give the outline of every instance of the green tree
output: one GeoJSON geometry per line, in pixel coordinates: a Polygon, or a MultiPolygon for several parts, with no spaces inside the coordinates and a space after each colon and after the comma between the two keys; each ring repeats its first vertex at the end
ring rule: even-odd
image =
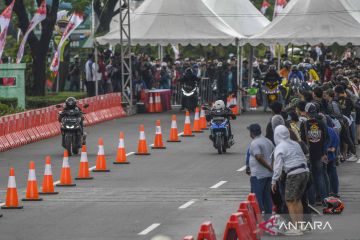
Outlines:
{"type": "MultiPolygon", "coordinates": [[[[118,14],[120,13],[120,8],[115,9],[117,4],[119,3],[119,0],[94,0],[93,3],[93,8],[96,15],[99,21],[99,25],[96,31],[96,34],[99,35],[109,32],[110,28],[110,23],[113,17],[118,14]]],[[[121,8],[123,8],[128,5],[127,4],[128,1],[121,1],[123,2],[121,8]]]]}

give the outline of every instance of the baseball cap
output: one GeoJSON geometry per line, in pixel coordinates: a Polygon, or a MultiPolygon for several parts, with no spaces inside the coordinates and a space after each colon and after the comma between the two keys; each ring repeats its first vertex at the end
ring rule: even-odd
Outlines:
{"type": "Polygon", "coordinates": [[[259,124],[255,123],[250,125],[246,128],[251,132],[253,133],[257,133],[260,134],[261,132],[261,126],[259,124]]]}
{"type": "Polygon", "coordinates": [[[311,114],[316,113],[316,108],[315,104],[311,103],[307,103],[305,107],[305,111],[306,113],[310,113],[311,114]]]}

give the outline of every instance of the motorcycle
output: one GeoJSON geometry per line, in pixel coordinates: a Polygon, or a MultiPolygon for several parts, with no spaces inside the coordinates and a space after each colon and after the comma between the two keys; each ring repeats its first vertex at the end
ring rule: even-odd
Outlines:
{"type": "Polygon", "coordinates": [[[197,85],[192,86],[184,84],[181,89],[182,95],[182,107],[185,108],[190,111],[194,111],[198,104],[198,93],[199,89],[198,89],[197,85]]]}
{"type": "Polygon", "coordinates": [[[268,104],[268,106],[272,103],[280,99],[279,98],[280,91],[278,82],[266,82],[263,90],[266,96],[266,100],[268,104]]]}
{"type": "MultiPolygon", "coordinates": [[[[209,110],[211,111],[211,115],[213,116],[210,122],[210,139],[212,140],[214,148],[218,149],[218,154],[221,154],[226,153],[227,149],[229,149],[233,144],[234,146],[234,141],[232,137],[230,137],[229,133],[230,125],[229,121],[226,117],[222,116],[224,111],[220,110],[210,110],[209,108],[205,107],[204,108],[205,110],[209,110]]],[[[237,105],[230,105],[229,107],[230,109],[235,107],[237,105]]]]}
{"type": "MultiPolygon", "coordinates": [[[[82,117],[79,117],[79,115],[86,114],[77,110],[72,109],[70,110],[66,110],[66,115],[62,117],[61,122],[62,145],[62,147],[66,149],[68,152],[69,156],[75,154],[75,155],[79,153],[79,150],[85,142],[85,135],[82,128],[81,123],[83,121],[82,117]]],[[[82,107],[86,108],[90,105],[86,104],[82,107]]],[[[57,108],[62,108],[62,106],[60,105],[56,105],[57,108]]]]}

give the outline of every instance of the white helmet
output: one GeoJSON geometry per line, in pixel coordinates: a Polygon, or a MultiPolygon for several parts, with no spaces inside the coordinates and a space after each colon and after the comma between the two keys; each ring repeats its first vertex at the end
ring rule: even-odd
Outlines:
{"type": "Polygon", "coordinates": [[[215,102],[213,106],[213,109],[216,110],[224,110],[225,108],[225,104],[223,100],[219,100],[215,101],[215,102]]]}

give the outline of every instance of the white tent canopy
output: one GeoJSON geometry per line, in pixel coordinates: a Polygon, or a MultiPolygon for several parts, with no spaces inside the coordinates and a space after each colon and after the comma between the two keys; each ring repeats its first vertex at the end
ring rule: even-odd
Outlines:
{"type": "MultiPolygon", "coordinates": [[[[221,44],[224,45],[235,44],[236,40],[246,38],[238,33],[228,25],[214,13],[200,0],[146,0],[143,4],[132,13],[131,20],[131,40],[133,45],[160,45],[165,46],[170,44],[193,45],[217,45],[221,44]]],[[[105,44],[109,43],[114,45],[119,43],[120,36],[119,27],[112,30],[104,36],[97,38],[97,41],[101,44],[105,44]]]]}
{"type": "Polygon", "coordinates": [[[250,45],[258,45],[262,43],[266,45],[277,44],[285,45],[291,43],[299,45],[309,44],[313,45],[321,43],[328,45],[335,43],[342,45],[349,43],[356,45],[360,45],[360,0],[292,0],[285,8],[283,12],[269,25],[260,33],[246,40],[250,45]]]}
{"type": "Polygon", "coordinates": [[[215,13],[221,18],[231,27],[239,33],[246,36],[251,36],[260,32],[271,22],[248,0],[203,0],[204,3],[215,13]]]}

